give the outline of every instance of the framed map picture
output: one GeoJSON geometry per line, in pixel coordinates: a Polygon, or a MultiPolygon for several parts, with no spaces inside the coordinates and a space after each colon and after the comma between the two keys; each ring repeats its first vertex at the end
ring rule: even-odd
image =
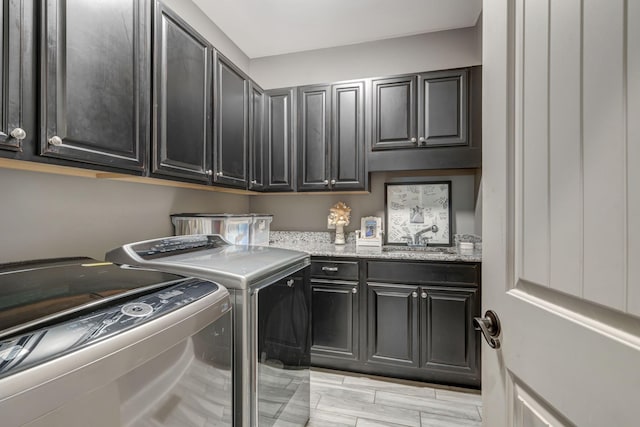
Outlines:
{"type": "Polygon", "coordinates": [[[392,245],[412,245],[451,246],[452,231],[451,198],[451,181],[433,182],[385,183],[385,244],[392,245]]]}

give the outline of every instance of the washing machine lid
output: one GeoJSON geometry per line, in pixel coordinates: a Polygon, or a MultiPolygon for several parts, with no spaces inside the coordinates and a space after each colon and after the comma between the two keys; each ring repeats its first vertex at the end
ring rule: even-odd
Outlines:
{"type": "Polygon", "coordinates": [[[107,302],[175,284],[184,278],[171,274],[151,270],[119,266],[89,258],[63,258],[59,259],[36,260],[6,264],[0,264],[0,337],[5,337],[30,328],[91,308],[97,307],[107,302]]]}
{"type": "Polygon", "coordinates": [[[162,238],[128,244],[107,253],[105,258],[113,263],[144,266],[179,274],[198,277],[216,282],[229,289],[245,289],[278,280],[310,264],[310,257],[307,253],[265,246],[233,245],[218,235],[182,235],[162,238]]]}

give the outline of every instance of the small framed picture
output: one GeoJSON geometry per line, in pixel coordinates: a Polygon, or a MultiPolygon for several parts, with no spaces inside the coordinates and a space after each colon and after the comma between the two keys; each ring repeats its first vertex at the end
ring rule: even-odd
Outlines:
{"type": "Polygon", "coordinates": [[[361,222],[360,239],[379,239],[381,234],[381,224],[382,222],[380,217],[361,217],[361,222]]]}

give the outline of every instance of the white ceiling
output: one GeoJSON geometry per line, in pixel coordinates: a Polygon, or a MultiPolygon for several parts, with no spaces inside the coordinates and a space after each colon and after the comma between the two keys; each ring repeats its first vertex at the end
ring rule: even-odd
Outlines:
{"type": "Polygon", "coordinates": [[[315,49],[339,46],[384,39],[471,26],[475,25],[482,8],[482,0],[194,0],[195,4],[206,13],[215,24],[250,58],[254,58],[315,49]]]}

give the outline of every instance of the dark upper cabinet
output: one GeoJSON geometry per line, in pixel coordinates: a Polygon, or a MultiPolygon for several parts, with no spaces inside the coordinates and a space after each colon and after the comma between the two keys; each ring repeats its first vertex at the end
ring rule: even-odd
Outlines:
{"type": "Polygon", "coordinates": [[[264,122],[265,116],[265,95],[263,90],[256,84],[251,82],[250,86],[249,135],[249,189],[259,191],[263,189],[265,184],[265,146],[264,142],[265,130],[264,122]]]}
{"type": "Polygon", "coordinates": [[[460,70],[426,73],[418,75],[418,124],[418,143],[422,146],[455,145],[468,145],[468,73],[465,69],[460,70]]]}
{"type": "Polygon", "coordinates": [[[329,188],[328,166],[329,162],[330,118],[330,85],[310,86],[299,88],[298,93],[299,136],[298,141],[298,190],[321,190],[329,188]]]}
{"type": "Polygon", "coordinates": [[[248,180],[247,165],[247,153],[249,133],[248,102],[249,80],[237,67],[216,51],[215,100],[215,116],[214,171],[213,182],[246,189],[248,180]]]}
{"type": "Polygon", "coordinates": [[[0,150],[7,150],[6,156],[20,158],[26,146],[31,146],[35,139],[34,56],[34,23],[33,0],[3,0],[0,11],[0,150]]]}
{"type": "Polygon", "coordinates": [[[312,299],[312,311],[311,315],[312,323],[312,358],[319,356],[352,360],[359,358],[359,316],[358,281],[336,281],[311,279],[312,299]]]}
{"type": "Polygon", "coordinates": [[[372,122],[372,146],[374,150],[402,148],[411,148],[416,146],[417,139],[416,134],[416,88],[417,80],[416,76],[405,76],[392,78],[376,79],[372,81],[372,103],[373,107],[372,122]]]}
{"type": "Polygon", "coordinates": [[[154,73],[155,79],[153,99],[154,108],[153,121],[154,127],[152,172],[155,174],[173,176],[206,182],[210,181],[212,134],[211,118],[212,98],[212,49],[205,39],[169,9],[160,2],[156,2],[154,29],[154,73]]]}
{"type": "Polygon", "coordinates": [[[298,179],[298,190],[363,190],[366,184],[364,140],[364,82],[354,82],[341,84],[301,87],[298,93],[299,100],[298,179]]]}
{"type": "Polygon", "coordinates": [[[332,85],[332,137],[330,149],[331,160],[330,184],[332,189],[339,190],[362,190],[366,189],[365,152],[365,118],[364,105],[365,99],[363,82],[332,85]]]}
{"type": "Polygon", "coordinates": [[[476,342],[477,333],[471,325],[473,317],[479,312],[479,305],[478,290],[474,288],[432,287],[421,288],[421,356],[421,366],[425,368],[477,377],[479,380],[479,347],[476,342]]]}
{"type": "Polygon", "coordinates": [[[145,170],[146,149],[149,145],[150,125],[150,53],[151,17],[149,0],[114,0],[107,2],[99,2],[76,0],[45,0],[42,9],[41,123],[40,155],[138,171],[145,170]]]}
{"type": "Polygon", "coordinates": [[[368,362],[374,362],[398,366],[415,367],[419,366],[419,336],[418,315],[419,307],[417,295],[418,287],[390,284],[367,283],[368,309],[367,313],[368,331],[368,341],[367,358],[368,362]]]}
{"type": "Polygon", "coordinates": [[[368,155],[368,171],[481,168],[481,108],[482,86],[481,67],[466,68],[371,80],[372,145],[368,155]]]}
{"type": "Polygon", "coordinates": [[[295,174],[294,163],[294,150],[296,138],[296,92],[294,88],[267,90],[264,145],[264,154],[265,191],[293,191],[295,186],[294,179],[295,174]]]}

